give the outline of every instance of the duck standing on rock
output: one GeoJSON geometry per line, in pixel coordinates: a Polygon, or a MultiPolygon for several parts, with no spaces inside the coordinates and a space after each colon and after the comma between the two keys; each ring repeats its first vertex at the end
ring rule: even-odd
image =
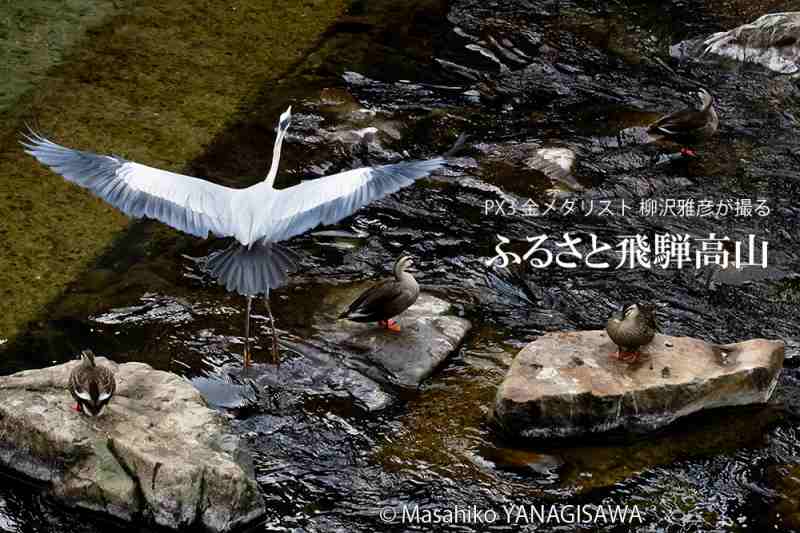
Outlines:
{"type": "Polygon", "coordinates": [[[69,379],[69,390],[76,402],[75,410],[93,416],[98,416],[111,399],[116,389],[116,381],[113,373],[107,366],[96,366],[94,353],[88,349],[81,352],[81,363],[72,370],[69,379]]]}
{"type": "Polygon", "coordinates": [[[655,305],[639,303],[635,303],[624,308],[623,314],[613,312],[607,323],[606,330],[610,338],[618,347],[618,351],[615,357],[627,363],[636,363],[641,355],[639,348],[650,343],[659,329],[656,320],[655,305]]]}
{"type": "MultiPolygon", "coordinates": [[[[649,126],[647,132],[661,138],[668,138],[677,142],[696,141],[712,136],[717,131],[719,124],[719,119],[713,104],[713,97],[706,89],[700,88],[699,93],[702,104],[700,110],[688,108],[665,115],[649,126]]],[[[694,156],[695,152],[688,148],[682,148],[681,153],[685,155],[694,156]]]]}
{"type": "Polygon", "coordinates": [[[401,332],[400,324],[391,319],[407,309],[416,302],[419,295],[419,285],[413,276],[406,270],[414,265],[412,258],[408,256],[402,256],[396,261],[393,269],[395,278],[383,281],[362,293],[338,318],[345,318],[355,322],[377,322],[383,327],[395,332],[401,332]]]}

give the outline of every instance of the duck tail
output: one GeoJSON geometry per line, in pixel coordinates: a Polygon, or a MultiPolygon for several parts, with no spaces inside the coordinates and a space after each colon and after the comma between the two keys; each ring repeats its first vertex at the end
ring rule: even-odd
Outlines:
{"type": "Polygon", "coordinates": [[[280,287],[286,284],[289,274],[297,270],[298,255],[294,252],[285,247],[275,243],[259,241],[248,247],[235,242],[226,248],[209,255],[205,264],[207,272],[229,291],[250,297],[260,294],[269,295],[269,291],[280,287]]]}

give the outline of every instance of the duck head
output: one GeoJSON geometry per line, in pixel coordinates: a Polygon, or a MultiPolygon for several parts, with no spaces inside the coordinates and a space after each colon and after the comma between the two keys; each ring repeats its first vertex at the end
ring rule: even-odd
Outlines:
{"type": "Polygon", "coordinates": [[[713,97],[705,88],[701,88],[698,92],[698,96],[700,97],[702,105],[702,111],[706,111],[710,108],[713,103],[713,97]]]}
{"type": "Polygon", "coordinates": [[[399,279],[399,277],[413,267],[413,257],[406,255],[400,257],[396,262],[394,266],[394,273],[395,277],[399,279]]]}

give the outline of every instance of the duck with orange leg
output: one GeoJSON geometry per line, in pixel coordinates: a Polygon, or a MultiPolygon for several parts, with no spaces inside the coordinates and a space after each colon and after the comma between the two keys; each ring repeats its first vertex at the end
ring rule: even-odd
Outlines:
{"type": "Polygon", "coordinates": [[[656,321],[655,304],[635,303],[623,307],[622,312],[612,313],[607,322],[606,331],[613,342],[618,346],[617,354],[611,354],[612,358],[616,358],[627,363],[636,363],[641,355],[640,348],[650,343],[659,329],[656,321]]]}
{"type": "MultiPolygon", "coordinates": [[[[715,134],[719,126],[719,119],[714,106],[714,100],[712,96],[705,88],[701,88],[698,93],[701,103],[700,109],[688,108],[664,115],[655,122],[649,125],[647,132],[659,139],[668,139],[680,143],[695,143],[703,140],[715,134]]],[[[682,147],[680,153],[685,157],[693,157],[697,155],[695,151],[687,147],[682,147]]]]}
{"type": "Polygon", "coordinates": [[[345,318],[355,322],[377,322],[382,327],[396,333],[401,332],[401,327],[393,318],[397,316],[413,305],[419,296],[419,285],[412,275],[407,271],[413,264],[412,258],[408,256],[402,256],[394,263],[394,279],[385,280],[370,288],[360,295],[339,317],[341,319],[345,318]]]}

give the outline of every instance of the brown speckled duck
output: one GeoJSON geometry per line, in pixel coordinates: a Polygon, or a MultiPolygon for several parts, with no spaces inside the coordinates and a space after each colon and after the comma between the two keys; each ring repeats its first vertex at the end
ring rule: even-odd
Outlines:
{"type": "MultiPolygon", "coordinates": [[[[706,89],[701,88],[698,93],[702,102],[700,110],[689,108],[667,114],[648,126],[648,133],[659,137],[671,139],[680,142],[701,140],[716,133],[719,125],[719,119],[713,104],[713,97],[706,89]]],[[[693,151],[685,148],[681,151],[687,155],[695,155],[693,151]]]]}
{"type": "Polygon", "coordinates": [[[74,409],[79,412],[97,417],[112,398],[116,388],[116,381],[113,373],[107,366],[96,366],[93,352],[87,349],[81,352],[81,363],[72,370],[69,379],[69,388],[70,392],[77,403],[74,409]]]}
{"type": "Polygon", "coordinates": [[[401,328],[392,318],[398,315],[415,303],[419,295],[419,285],[411,274],[406,270],[414,264],[410,256],[401,256],[394,265],[394,279],[386,280],[370,288],[360,295],[338,318],[344,318],[357,322],[377,322],[382,326],[394,332],[400,332],[401,328]]]}
{"type": "Polygon", "coordinates": [[[612,356],[629,363],[636,363],[640,356],[640,348],[650,343],[659,329],[656,321],[655,304],[634,303],[625,307],[623,313],[614,313],[608,320],[606,330],[610,338],[618,347],[618,353],[612,356]]]}

